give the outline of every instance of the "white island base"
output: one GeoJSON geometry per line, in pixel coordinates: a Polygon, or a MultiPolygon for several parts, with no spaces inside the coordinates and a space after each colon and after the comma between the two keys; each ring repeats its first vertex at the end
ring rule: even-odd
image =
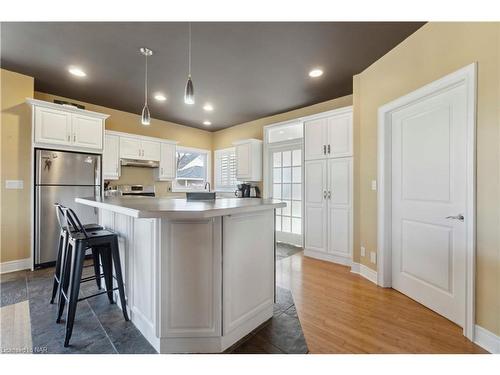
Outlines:
{"type": "Polygon", "coordinates": [[[125,198],[119,198],[122,204],[106,202],[107,198],[85,199],[78,198],[77,202],[100,208],[101,224],[119,234],[120,252],[125,285],[128,311],[133,323],[159,353],[217,353],[222,352],[272,317],[275,287],[275,253],[274,208],[283,207],[282,203],[261,201],[260,207],[256,205],[243,210],[239,209],[207,210],[185,215],[186,211],[145,212],[124,207],[125,198]],[[141,216],[157,216],[148,219],[141,216]]]}

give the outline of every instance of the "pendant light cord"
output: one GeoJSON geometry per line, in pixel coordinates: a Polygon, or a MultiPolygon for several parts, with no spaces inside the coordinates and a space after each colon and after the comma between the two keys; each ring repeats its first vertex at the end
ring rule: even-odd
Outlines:
{"type": "Polygon", "coordinates": [[[148,79],[148,68],[147,61],[148,57],[146,54],[145,59],[146,59],[145,62],[145,105],[147,105],[147,101],[148,79]]]}
{"type": "Polygon", "coordinates": [[[188,72],[189,78],[191,75],[191,22],[189,22],[189,32],[188,57],[188,72]]]}

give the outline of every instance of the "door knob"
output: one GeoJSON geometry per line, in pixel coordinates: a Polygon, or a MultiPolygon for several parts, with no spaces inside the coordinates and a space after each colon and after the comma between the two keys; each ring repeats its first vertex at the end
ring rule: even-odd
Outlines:
{"type": "Polygon", "coordinates": [[[464,216],[461,214],[459,214],[455,216],[447,216],[446,219],[452,219],[462,221],[464,221],[464,216]]]}

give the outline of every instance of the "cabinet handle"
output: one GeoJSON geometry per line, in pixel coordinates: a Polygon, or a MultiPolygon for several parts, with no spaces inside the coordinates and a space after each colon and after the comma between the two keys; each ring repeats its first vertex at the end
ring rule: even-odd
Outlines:
{"type": "Polygon", "coordinates": [[[68,133],[67,138],[68,143],[71,139],[71,137],[68,133]]]}
{"type": "Polygon", "coordinates": [[[331,191],[328,191],[328,199],[331,199],[331,191]]]}
{"type": "Polygon", "coordinates": [[[116,173],[118,173],[118,165],[116,168],[116,173]]]}
{"type": "Polygon", "coordinates": [[[73,134],[73,140],[75,143],[76,139],[76,134],[73,134]]]}
{"type": "Polygon", "coordinates": [[[163,175],[163,168],[161,168],[161,175],[163,175]]]}
{"type": "Polygon", "coordinates": [[[323,154],[326,155],[326,145],[323,145],[323,154]]]}
{"type": "Polygon", "coordinates": [[[328,198],[327,197],[327,192],[325,189],[323,195],[324,199],[328,198]]]}
{"type": "Polygon", "coordinates": [[[328,154],[330,154],[330,149],[331,151],[330,145],[329,143],[328,146],[328,154]]]}

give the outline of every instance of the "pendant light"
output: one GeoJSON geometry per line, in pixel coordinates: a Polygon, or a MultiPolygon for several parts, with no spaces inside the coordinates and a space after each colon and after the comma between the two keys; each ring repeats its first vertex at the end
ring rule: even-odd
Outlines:
{"type": "Polygon", "coordinates": [[[186,85],[184,99],[185,104],[187,104],[191,105],[195,103],[194,94],[194,89],[193,84],[191,78],[191,23],[189,23],[189,34],[188,55],[188,79],[186,85]]]}
{"type": "Polygon", "coordinates": [[[148,57],[152,55],[153,54],[152,50],[149,49],[145,47],[141,48],[140,47],[140,52],[144,57],[145,55],[145,103],[142,111],[141,120],[142,125],[146,125],[144,126],[150,125],[150,113],[148,105],[148,70],[147,61],[148,57]]]}

